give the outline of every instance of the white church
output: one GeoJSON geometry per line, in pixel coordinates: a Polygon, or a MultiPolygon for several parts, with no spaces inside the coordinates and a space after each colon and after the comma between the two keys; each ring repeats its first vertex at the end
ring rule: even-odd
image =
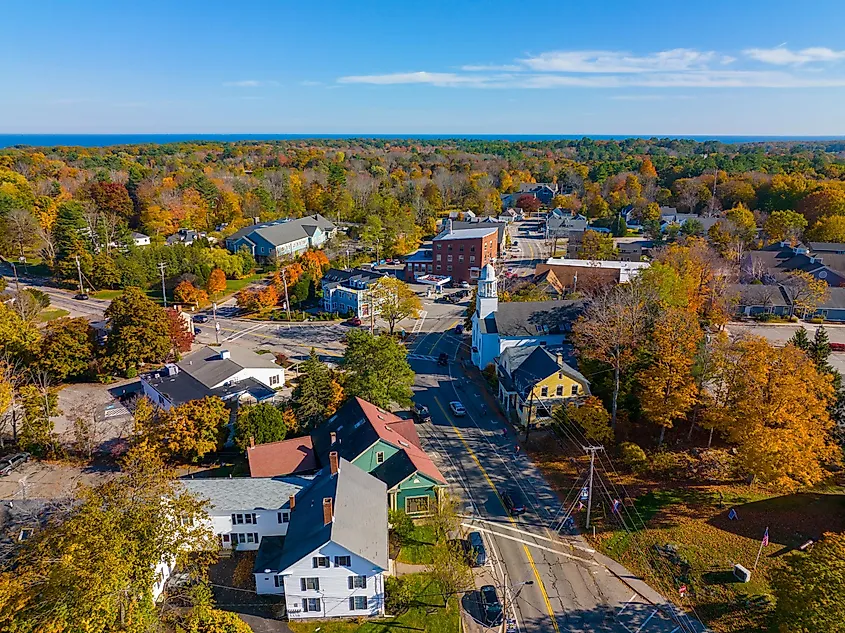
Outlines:
{"type": "Polygon", "coordinates": [[[535,302],[510,302],[499,304],[496,273],[493,265],[488,263],[482,270],[478,280],[476,310],[472,318],[472,348],[471,357],[473,364],[482,369],[495,361],[506,348],[514,346],[531,345],[559,346],[566,342],[573,323],[581,313],[584,304],[579,300],[562,300],[535,302]]]}

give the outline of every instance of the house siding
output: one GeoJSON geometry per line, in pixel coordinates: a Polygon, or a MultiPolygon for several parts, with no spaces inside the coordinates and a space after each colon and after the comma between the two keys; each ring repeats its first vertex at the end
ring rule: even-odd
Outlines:
{"type": "Polygon", "coordinates": [[[290,524],[278,521],[278,512],[289,514],[289,510],[286,503],[285,507],[277,509],[253,509],[235,510],[225,513],[216,513],[210,514],[206,524],[214,533],[222,547],[240,550],[254,550],[258,549],[261,539],[266,536],[286,536],[290,524]],[[242,534],[258,533],[258,540],[254,542],[238,543],[237,548],[233,547],[231,534],[242,534]],[[255,514],[256,523],[232,524],[232,514],[255,514]],[[229,542],[223,542],[223,535],[230,535],[229,542]]]}
{"type": "Polygon", "coordinates": [[[394,500],[393,509],[403,510],[413,515],[425,515],[425,512],[414,513],[409,511],[407,504],[409,498],[425,496],[429,497],[429,509],[436,500],[438,487],[442,485],[422,474],[417,472],[394,488],[389,492],[394,500]]]}
{"type": "Polygon", "coordinates": [[[255,573],[257,594],[281,594],[285,597],[289,620],[320,619],[339,617],[374,616],[384,613],[384,572],[371,562],[357,556],[338,544],[330,541],[312,552],[278,574],[261,572],[255,573]],[[367,598],[367,610],[349,610],[349,597],[362,596],[367,598]],[[320,610],[316,612],[303,612],[302,607],[303,598],[321,599],[320,610]],[[349,589],[349,576],[366,576],[366,588],[349,589]],[[319,590],[302,590],[302,578],[319,578],[319,590]],[[312,558],[316,556],[325,556],[330,558],[330,568],[313,568],[312,558]],[[349,556],[351,561],[350,567],[335,567],[335,556],[349,556]],[[274,578],[277,574],[283,578],[282,586],[277,587],[274,578]]]}
{"type": "Polygon", "coordinates": [[[384,462],[399,451],[399,449],[382,440],[378,440],[377,442],[363,452],[351,462],[369,474],[381,464],[377,460],[377,453],[384,452],[384,462]]]}

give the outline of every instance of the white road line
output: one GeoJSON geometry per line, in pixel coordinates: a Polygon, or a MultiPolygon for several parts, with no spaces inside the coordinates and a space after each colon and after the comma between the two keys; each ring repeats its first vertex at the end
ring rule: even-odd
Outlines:
{"type": "Polygon", "coordinates": [[[617,615],[617,617],[622,614],[622,613],[631,603],[633,601],[637,598],[637,594],[633,594],[631,597],[624,605],[616,615],[617,615]]]}
{"type": "Polygon", "coordinates": [[[648,623],[659,611],[658,609],[655,609],[649,616],[640,626],[636,631],[635,633],[639,633],[648,623]]]}
{"type": "Polygon", "coordinates": [[[264,327],[269,324],[261,323],[240,332],[224,340],[227,342],[236,340],[248,334],[264,327]]]}
{"type": "Polygon", "coordinates": [[[595,553],[596,550],[588,548],[584,548],[579,546],[571,545],[567,542],[538,535],[529,531],[520,529],[513,526],[500,523],[479,518],[474,518],[471,520],[486,523],[510,530],[536,538],[560,545],[564,545],[578,549],[587,553],[595,553]]]}
{"type": "Polygon", "coordinates": [[[586,559],[564,552],[543,546],[536,543],[498,532],[472,524],[462,523],[462,526],[474,529],[476,531],[486,533],[529,546],[538,549],[569,558],[582,563],[595,566],[600,566],[596,561],[586,559]]]}
{"type": "Polygon", "coordinates": [[[681,627],[679,626],[675,628],[669,633],[675,633],[680,630],[681,627]]]}

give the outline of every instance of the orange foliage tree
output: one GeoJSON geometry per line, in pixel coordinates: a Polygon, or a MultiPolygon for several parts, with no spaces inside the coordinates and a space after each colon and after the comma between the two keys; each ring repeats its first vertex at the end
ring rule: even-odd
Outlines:
{"type": "Polygon", "coordinates": [[[189,281],[186,280],[179,283],[174,290],[174,297],[177,302],[185,304],[190,304],[194,305],[198,308],[208,304],[208,295],[205,290],[196,287],[189,281]]]}
{"type": "Polygon", "coordinates": [[[299,261],[302,267],[315,281],[319,281],[322,277],[324,272],[329,266],[329,261],[325,253],[322,250],[306,251],[300,256],[299,261]]]}
{"type": "Polygon", "coordinates": [[[210,274],[206,286],[207,292],[212,296],[220,295],[219,294],[226,290],[226,275],[220,268],[214,268],[210,274]]]}

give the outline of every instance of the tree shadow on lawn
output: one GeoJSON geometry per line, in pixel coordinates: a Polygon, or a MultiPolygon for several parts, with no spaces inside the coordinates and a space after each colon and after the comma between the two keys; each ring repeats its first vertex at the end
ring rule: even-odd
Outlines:
{"type": "Polygon", "coordinates": [[[761,540],[768,527],[770,542],[784,546],[781,550],[768,556],[778,556],[805,543],[808,539],[819,540],[824,532],[845,532],[845,494],[796,493],[738,505],[729,506],[706,522],[712,526],[730,533],[752,539],[761,540]],[[735,509],[738,517],[735,521],[728,518],[731,508],[735,509]]]}

